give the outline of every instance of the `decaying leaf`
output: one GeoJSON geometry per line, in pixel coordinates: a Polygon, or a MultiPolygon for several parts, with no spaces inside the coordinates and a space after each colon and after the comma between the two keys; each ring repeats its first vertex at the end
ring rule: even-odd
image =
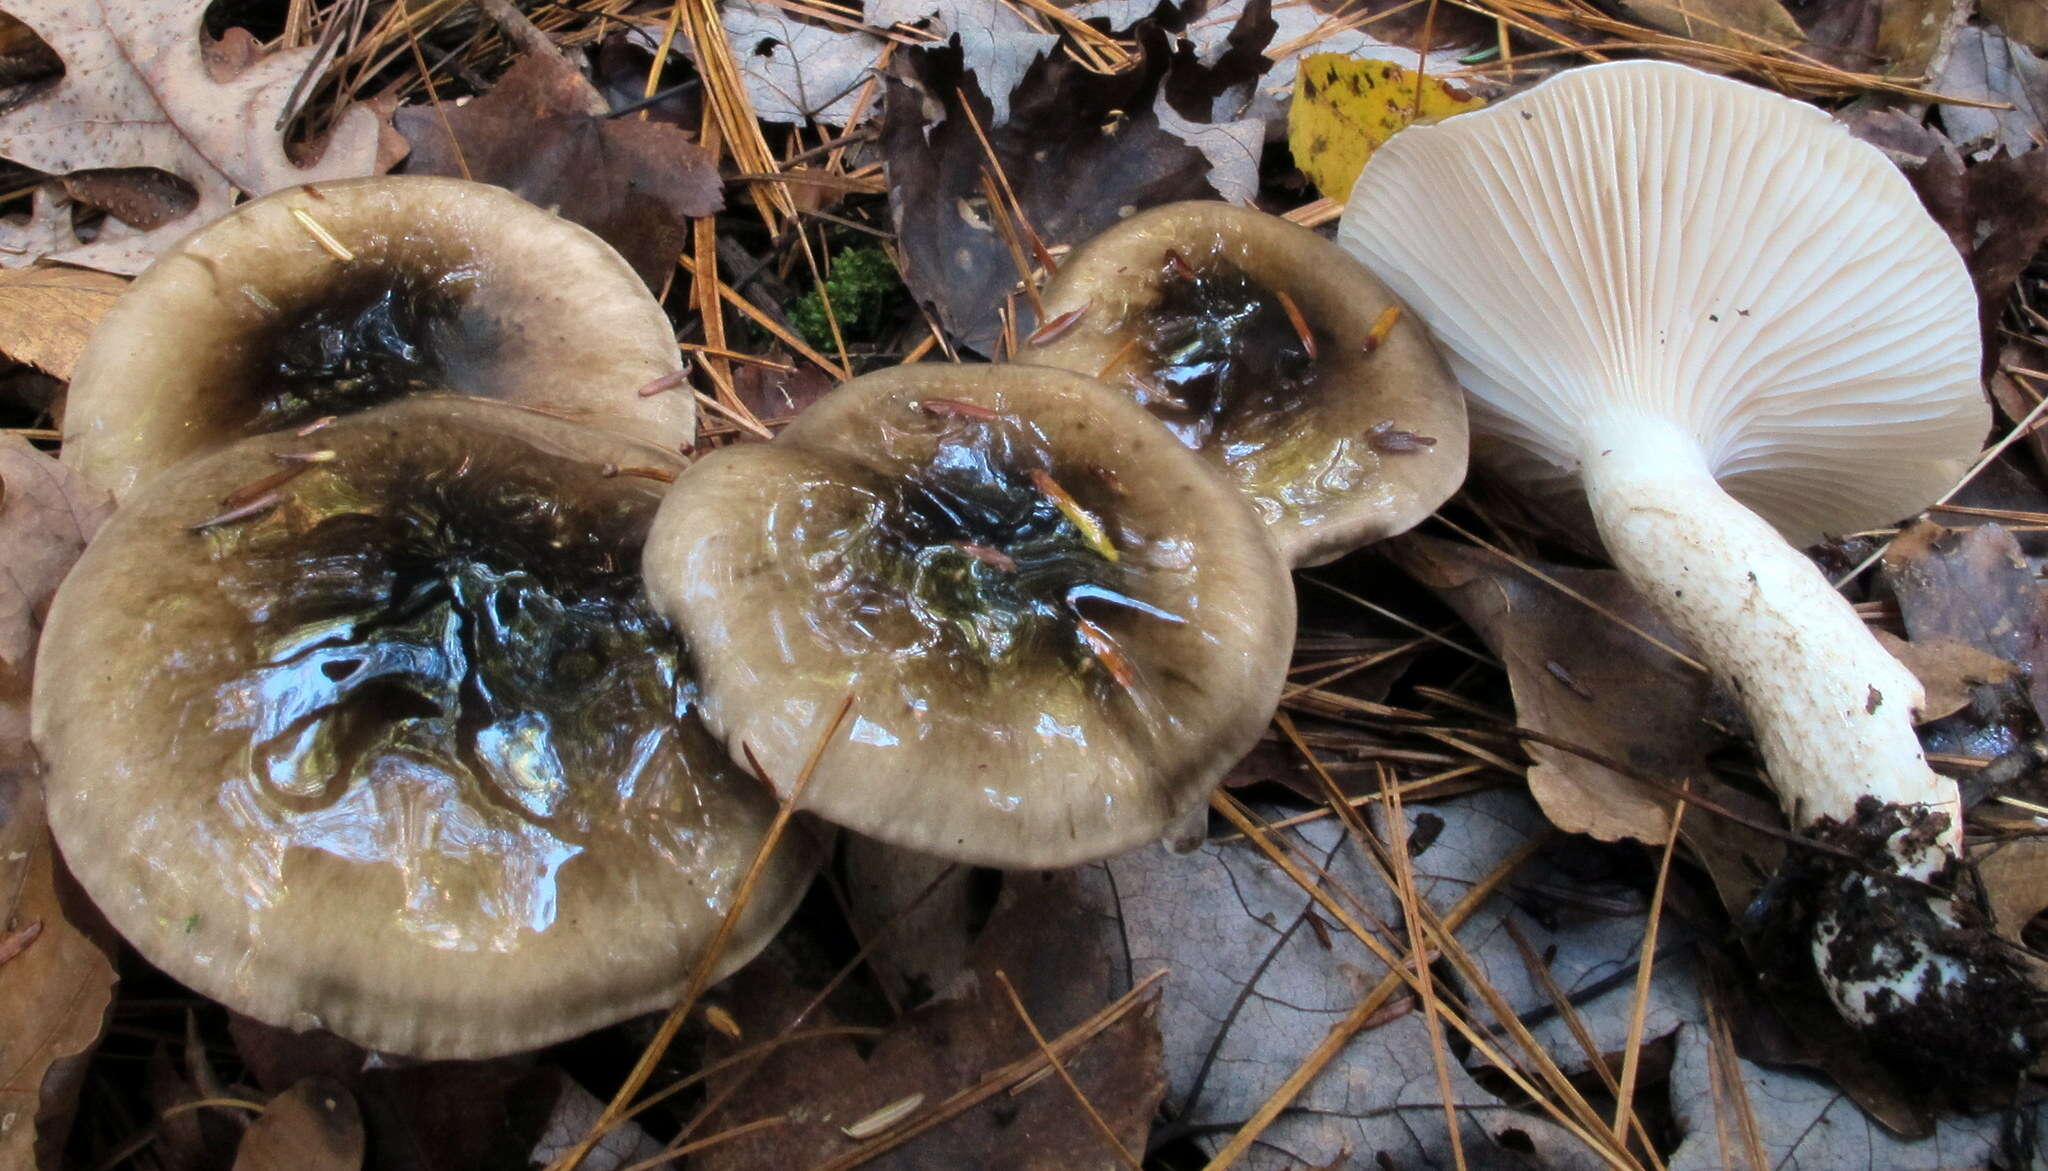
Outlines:
{"type": "Polygon", "coordinates": [[[353,1096],[343,1085],[330,1079],[306,1079],[271,1100],[262,1115],[250,1125],[237,1150],[233,1171],[356,1171],[364,1165],[364,1132],[361,1116],[353,1096]]]}
{"type": "MultiPolygon", "coordinates": [[[[710,1134],[770,1116],[785,1121],[710,1149],[696,1165],[718,1171],[809,1166],[844,1153],[856,1144],[844,1131],[890,1105],[921,1095],[927,1110],[1001,1066],[1038,1052],[995,974],[1002,972],[1014,984],[1039,1031],[1050,1041],[1113,1000],[1110,955],[1059,909],[1073,904],[1064,891],[1072,875],[1019,875],[1011,880],[1027,888],[993,916],[970,969],[946,996],[905,1016],[878,1039],[865,1059],[850,1041],[836,1037],[793,1043],[774,1052],[733,1099],[705,1124],[710,1134]]],[[[1059,1077],[1045,1076],[1015,1093],[1004,1092],[866,1165],[892,1171],[969,1166],[991,1170],[1115,1165],[1105,1143],[1059,1077]]],[[[1157,992],[1062,1059],[1070,1074],[1127,1148],[1142,1151],[1164,1084],[1161,1073],[1157,992]]],[[[773,951],[752,969],[735,1008],[748,1037],[773,1036],[805,998],[773,951]]]]}
{"type": "Polygon", "coordinates": [[[41,370],[61,380],[69,380],[74,363],[97,322],[128,284],[124,278],[93,270],[62,266],[38,266],[0,271],[0,354],[41,370]]]}
{"type": "Polygon", "coordinates": [[[1387,61],[1348,58],[1332,53],[1316,53],[1301,62],[1288,120],[1289,142],[1296,164],[1328,199],[1344,202],[1371,152],[1406,125],[1429,123],[1485,104],[1459,86],[1387,61]]]}
{"type": "Polygon", "coordinates": [[[861,92],[887,41],[866,32],[804,22],[776,7],[747,0],[733,0],[722,7],[721,18],[756,115],[764,121],[801,124],[811,120],[843,127],[852,118],[861,92]]]}
{"type": "MultiPolygon", "coordinates": [[[[1540,566],[1544,573],[1607,610],[1600,612],[1498,556],[1473,547],[1412,535],[1383,546],[1403,570],[1434,591],[1472,626],[1506,665],[1520,724],[1675,784],[1705,771],[1705,756],[1725,735],[1707,721],[1711,686],[1706,674],[1683,663],[1638,630],[1673,648],[1680,643],[1617,572],[1540,566]]],[[[1625,837],[1659,843],[1668,836],[1671,800],[1665,793],[1574,754],[1531,742],[1530,788],[1557,827],[1607,840],[1625,837]]]]}
{"type": "Polygon", "coordinates": [[[120,273],[136,273],[170,242],[229,211],[238,193],[256,196],[295,184],[372,174],[377,162],[378,118],[366,105],[342,113],[316,162],[302,167],[287,155],[279,119],[315,49],[243,54],[244,66],[224,76],[209,67],[202,21],[210,0],[173,0],[143,5],[111,0],[7,0],[6,11],[34,29],[65,64],[63,80],[0,117],[0,156],[53,177],[102,168],[148,168],[166,172],[190,186],[197,196],[190,213],[145,229],[109,220],[89,243],[58,219],[55,197],[39,196],[36,218],[26,239],[0,232],[0,265],[17,266],[43,258],[120,273]]]}
{"type": "Polygon", "coordinates": [[[44,819],[42,795],[27,729],[28,688],[37,636],[54,591],[112,504],[16,437],[0,436],[0,937],[13,939],[12,956],[0,964],[0,1151],[0,1167],[31,1167],[61,1146],[88,1056],[100,1037],[115,977],[105,954],[67,919],[59,899],[54,849],[44,819]]]}
{"type": "Polygon", "coordinates": [[[658,122],[608,118],[589,112],[590,85],[558,54],[523,56],[488,93],[464,105],[412,106],[399,111],[397,126],[414,148],[404,168],[409,173],[466,177],[503,186],[592,230],[621,252],[651,288],[660,289],[685,244],[691,218],[716,213],[723,205],[722,186],[712,157],[681,130],[658,122]]]}

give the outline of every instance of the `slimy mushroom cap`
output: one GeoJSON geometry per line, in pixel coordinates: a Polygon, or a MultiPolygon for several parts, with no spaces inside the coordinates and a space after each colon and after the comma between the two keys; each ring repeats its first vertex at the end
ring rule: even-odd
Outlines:
{"type": "Polygon", "coordinates": [[[1371,273],[1317,234],[1271,215],[1222,203],[1186,201],[1140,212],[1075,250],[1045,292],[1046,325],[1017,359],[1099,377],[1142,403],[1243,490],[1292,565],[1315,565],[1414,526],[1454,491],[1465,476],[1467,443],[1464,398],[1424,330],[1371,273]]]}
{"type": "Polygon", "coordinates": [[[1135,403],[1079,376],[1051,368],[927,366],[893,368],[854,380],[812,406],[773,443],[734,446],[704,458],[680,479],[657,519],[644,562],[651,596],[692,642],[708,722],[736,755],[750,749],[779,786],[793,782],[824,718],[851,693],[850,731],[824,754],[802,804],[825,818],[902,848],[995,866],[1056,867],[1097,859],[1153,839],[1201,805],[1222,773],[1254,743],[1276,706],[1292,639],[1294,604],[1288,575],[1257,519],[1234,490],[1135,403]]]}
{"type": "MultiPolygon", "coordinates": [[[[48,764],[50,823],[73,871],[108,918],[149,960],[199,992],[274,1025],[326,1028],[370,1047],[425,1057],[477,1057],[540,1046],[670,1002],[718,926],[776,808],[766,789],[734,768],[697,719],[684,646],[640,596],[638,550],[676,461],[659,448],[478,399],[417,398],[342,420],[304,439],[287,432],[249,438],[176,467],[117,513],[66,581],[48,619],[33,704],[34,737],[48,764]]],[[[762,947],[806,886],[812,866],[792,834],[757,887],[718,970],[728,973],[762,947]]]]}
{"type": "Polygon", "coordinates": [[[297,186],[251,202],[179,242],[136,280],[97,327],[77,366],[65,412],[63,458],[92,482],[123,496],[140,480],[191,455],[242,437],[361,409],[414,393],[444,391],[504,400],[619,429],[656,443],[681,444],[694,438],[695,406],[688,393],[640,397],[637,388],[682,367],[666,315],[627,263],[596,235],[495,186],[443,178],[389,176],[297,186]]]}

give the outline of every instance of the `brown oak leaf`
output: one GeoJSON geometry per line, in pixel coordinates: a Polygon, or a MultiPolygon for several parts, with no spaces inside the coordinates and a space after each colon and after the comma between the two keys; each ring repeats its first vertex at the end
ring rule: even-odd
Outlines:
{"type": "Polygon", "coordinates": [[[146,168],[167,173],[190,185],[197,197],[188,213],[144,229],[109,218],[89,242],[73,231],[61,187],[45,185],[27,226],[0,225],[0,265],[19,266],[44,258],[122,274],[140,271],[167,245],[231,209],[239,192],[253,197],[296,184],[372,174],[377,162],[378,118],[367,106],[352,107],[338,119],[317,162],[303,167],[289,157],[279,120],[315,49],[237,54],[246,64],[228,76],[210,68],[202,20],[210,0],[168,0],[144,5],[111,0],[6,0],[5,11],[31,27],[65,63],[61,81],[0,117],[0,156],[50,176],[114,168],[146,168]]]}

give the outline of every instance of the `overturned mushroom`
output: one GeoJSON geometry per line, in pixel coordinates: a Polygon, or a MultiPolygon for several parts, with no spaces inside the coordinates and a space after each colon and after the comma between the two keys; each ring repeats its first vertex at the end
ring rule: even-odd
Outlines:
{"type": "Polygon", "coordinates": [[[1045,294],[1046,320],[1017,358],[1095,376],[1128,392],[1244,490],[1292,565],[1315,565],[1413,526],[1451,494],[1464,479],[1467,441],[1464,399],[1421,326],[1403,316],[1399,302],[1364,267],[1313,232],[1269,215],[1220,203],[1172,204],[1137,214],[1087,243],[1067,260],[1045,294]]]}
{"type": "Polygon", "coordinates": [[[1202,806],[1216,781],[1256,740],[1276,706],[1292,639],[1294,604],[1286,569],[1242,498],[1139,407],[1088,379],[1050,368],[918,366],[867,374],[812,406],[772,444],[734,446],[703,459],[678,481],[651,533],[645,563],[650,595],[688,637],[704,688],[704,717],[736,755],[751,750],[779,783],[795,777],[817,720],[852,693],[851,731],[821,762],[803,805],[831,820],[900,847],[995,866],[1051,868],[1103,857],[1153,839],[1202,806]]]}
{"type": "Polygon", "coordinates": [[[1742,702],[1788,818],[1859,854],[1875,872],[1837,872],[1821,899],[1811,947],[1822,981],[1844,1016],[1904,1059],[1994,1079],[2027,1066],[2035,1043],[2018,1025],[2035,1012],[2011,961],[1953,900],[1905,880],[1953,881],[1962,817],[1955,783],[1929,769],[1912,724],[1922,691],[1812,563],[1786,543],[1890,522],[1923,506],[1952,483],[1987,432],[1974,293],[1958,255],[1891,162],[1815,108],[1674,64],[1630,63],[1575,69],[1495,107],[1397,135],[1370,160],[1350,198],[1340,238],[1425,316],[1475,400],[1474,427],[1502,445],[1506,470],[1530,480],[1578,479],[1612,558],[1742,702]]]}
{"type": "Polygon", "coordinates": [[[493,186],[441,178],[382,177],[295,187],[252,202],[180,242],[136,280],[97,327],[75,370],[65,412],[63,458],[90,481],[123,497],[138,481],[190,455],[250,434],[305,424],[427,390],[500,399],[622,429],[656,443],[684,444],[694,437],[695,405],[689,393],[639,397],[637,388],[682,367],[666,315],[627,263],[592,233],[493,186]]]}
{"type": "MultiPolygon", "coordinates": [[[[273,1024],[329,1029],[368,1046],[428,1057],[472,1057],[534,1047],[663,1005],[677,993],[720,921],[776,807],[762,785],[735,770],[698,721],[683,645],[642,598],[638,551],[676,462],[660,448],[478,400],[420,398],[340,421],[305,439],[288,432],[248,439],[168,471],[106,526],[61,590],[46,626],[33,710],[34,737],[48,764],[50,822],[74,873],[108,918],[149,960],[202,993],[273,1024]]],[[[752,955],[792,908],[811,871],[798,841],[785,839],[719,965],[727,973],[752,955]]]]}

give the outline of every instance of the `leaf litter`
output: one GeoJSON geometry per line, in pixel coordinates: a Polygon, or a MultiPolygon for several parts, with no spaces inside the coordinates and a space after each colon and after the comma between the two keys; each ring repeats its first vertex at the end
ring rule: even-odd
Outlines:
{"type": "MultiPolygon", "coordinates": [[[[1580,539],[1496,510],[1483,492],[1455,503],[1428,533],[1310,577],[1285,724],[1240,767],[1213,840],[1186,858],[1151,849],[1063,875],[975,873],[906,928],[902,889],[877,902],[849,864],[762,966],[717,990],[676,1036],[639,1021],[525,1060],[415,1065],[223,1015],[124,957],[113,1028],[91,1065],[113,971],[65,916],[59,874],[23,886],[1,935],[0,1026],[52,985],[15,977],[54,955],[82,1000],[40,1076],[26,1130],[0,1126],[0,1157],[40,1142],[48,1164],[73,1106],[72,1158],[94,1164],[304,1166],[481,1167],[582,1158],[585,1168],[649,1167],[693,1143],[693,1165],[1058,1165],[1235,1166],[2035,1166],[2033,1105],[1938,1117],[1919,1096],[1846,1060],[1824,1022],[1745,970],[1740,924],[1787,845],[1747,758],[1739,721],[1580,539]],[[1652,900],[1678,782],[1695,794],[1661,904],[1652,900]],[[607,1107],[643,1049],[652,1063],[630,1119],[607,1107]],[[793,1032],[789,1017],[837,978],[836,990],[793,1032]],[[1623,1077],[1633,1118],[1613,1127],[1623,1077]]],[[[406,169],[492,178],[560,209],[619,245],[676,313],[718,444],[786,422],[851,367],[1005,349],[1034,326],[1031,282],[1068,247],[1131,210],[1181,197],[1232,198],[1324,223],[1344,181],[1277,147],[1303,61],[1320,50],[1413,71],[1489,99],[1559,63],[1621,47],[1737,71],[1831,105],[1897,160],[1972,267],[2007,425],[2036,418],[2043,370],[2041,35],[2027,3],[1986,4],[1977,22],[1939,2],[1589,6],[1572,0],[1479,0],[1474,6],[1094,3],[1062,13],[1024,0],[880,0],[866,8],[731,0],[707,22],[651,0],[585,6],[433,3],[282,2],[255,35],[187,0],[147,16],[110,4],[102,26],[21,0],[2,6],[41,36],[0,35],[0,61],[27,79],[0,106],[0,157],[22,168],[1,243],[11,264],[63,261],[124,273],[241,194],[395,163],[388,114],[411,140],[406,169]],[[836,323],[824,274],[851,234],[881,243],[913,295],[855,348],[805,343],[788,325],[800,295],[836,323]],[[121,117],[91,134],[64,128],[61,110],[103,101],[121,117]],[[735,108],[759,119],[758,151],[733,133],[735,108]],[[596,51],[595,87],[575,65],[596,51]]],[[[1972,859],[2005,938],[2030,946],[2046,896],[2038,652],[2042,437],[2020,434],[1938,529],[1854,535],[1819,554],[1843,571],[1891,540],[1883,565],[1853,595],[1936,696],[1927,742],[1972,794],[1972,859]]],[[[0,289],[0,354],[60,379],[113,284],[42,266],[0,289]]],[[[59,567],[76,553],[90,508],[42,506],[35,544],[59,567]]],[[[0,719],[25,700],[25,655],[0,639],[0,719]]],[[[21,734],[0,723],[0,773],[19,788],[21,734]]],[[[33,639],[35,603],[0,609],[33,639]]],[[[55,468],[14,440],[6,459],[55,468]]]]}

